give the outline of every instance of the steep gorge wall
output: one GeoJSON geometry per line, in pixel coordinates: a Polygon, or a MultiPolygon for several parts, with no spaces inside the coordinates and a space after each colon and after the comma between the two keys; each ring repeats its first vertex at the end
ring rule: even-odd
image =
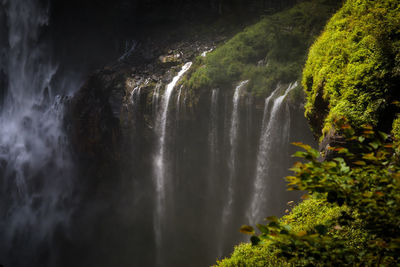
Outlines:
{"type": "MultiPolygon", "coordinates": [[[[118,255],[127,255],[120,261],[125,262],[134,259],[142,264],[155,265],[158,261],[141,250],[159,256],[166,266],[183,265],[200,266],[213,263],[216,257],[228,254],[233,244],[244,238],[236,231],[248,216],[254,192],[254,180],[263,120],[268,120],[269,109],[264,113],[265,98],[275,90],[274,101],[288,91],[288,97],[277,101],[275,131],[268,148],[271,154],[267,188],[269,201],[260,214],[283,214],[286,202],[298,197],[286,192],[283,178],[291,164],[288,158],[292,151],[288,146],[288,140],[312,142],[302,112],[301,88],[289,87],[289,83],[294,83],[299,77],[307,46],[322,27],[322,23],[337,5],[323,1],[315,1],[298,6],[290,11],[264,20],[225,43],[226,38],[212,34],[200,38],[192,36],[176,41],[142,41],[120,61],[94,73],[70,101],[68,117],[66,121],[75,150],[76,162],[82,168],[79,180],[82,184],[85,205],[79,208],[77,214],[85,214],[84,218],[76,217],[73,224],[78,226],[75,234],[86,230],[84,222],[93,222],[92,229],[85,237],[73,236],[83,243],[90,241],[96,244],[93,251],[111,246],[113,250],[105,257],[110,263],[118,259],[118,255]],[[165,142],[167,147],[165,154],[168,160],[164,175],[168,182],[166,187],[167,197],[163,206],[166,211],[162,224],[164,228],[162,241],[157,241],[157,233],[154,229],[154,213],[157,209],[157,194],[154,183],[154,158],[158,140],[157,121],[166,87],[187,61],[193,61],[193,66],[173,90],[168,111],[165,142]],[[236,69],[235,63],[244,66],[236,75],[229,76],[221,83],[216,80],[197,84],[195,78],[204,68],[212,78],[219,75],[227,69],[236,69]],[[250,79],[249,84],[240,89],[237,100],[237,132],[233,135],[234,90],[245,79],[250,79]],[[284,40],[291,40],[290,44],[283,47],[275,35],[283,31],[284,40]],[[119,225],[125,232],[115,231],[111,238],[106,230],[119,225]],[[255,51],[249,61],[246,51],[255,51]],[[231,204],[228,197],[230,187],[233,195],[231,204]],[[280,139],[285,139],[281,146],[276,145],[280,139]],[[214,50],[203,57],[202,52],[214,50]],[[319,5],[324,12],[316,13],[319,5]],[[231,157],[235,157],[233,169],[231,157]],[[132,244],[124,248],[120,244],[132,244]],[[304,27],[306,21],[310,28],[304,27]]],[[[90,254],[84,258],[83,262],[102,261],[90,254]]]]}

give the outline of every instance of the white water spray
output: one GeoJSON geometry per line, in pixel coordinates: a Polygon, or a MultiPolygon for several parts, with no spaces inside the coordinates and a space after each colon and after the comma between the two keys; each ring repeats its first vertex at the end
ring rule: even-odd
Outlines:
{"type": "Polygon", "coordinates": [[[162,85],[162,83],[160,82],[158,82],[155,87],[154,92],[153,90],[152,103],[152,108],[153,116],[156,117],[157,115],[158,108],[159,102],[160,93],[160,89],[162,85]]]}
{"type": "Polygon", "coordinates": [[[214,182],[214,173],[212,173],[215,169],[215,165],[217,161],[218,155],[218,103],[218,99],[219,89],[213,89],[212,92],[211,97],[210,118],[209,135],[208,137],[210,153],[209,162],[210,178],[208,186],[209,188],[209,195],[213,195],[214,182]]]}
{"type": "MultiPolygon", "coordinates": [[[[63,106],[61,97],[56,97],[54,103],[51,81],[57,70],[47,56],[47,45],[40,40],[41,28],[48,23],[47,10],[41,8],[39,1],[9,0],[2,0],[0,4],[0,8],[4,8],[7,15],[8,36],[0,36],[8,41],[8,45],[5,49],[8,56],[0,62],[8,78],[8,84],[6,91],[3,108],[0,114],[0,183],[1,193],[0,200],[3,204],[0,208],[0,213],[7,215],[0,218],[0,259],[9,248],[2,247],[3,241],[11,243],[16,234],[24,243],[20,246],[34,248],[43,241],[51,239],[56,227],[68,222],[71,212],[71,207],[67,207],[69,199],[72,195],[71,164],[66,138],[62,129],[63,106]]],[[[29,252],[35,254],[34,250],[29,252]]]]}
{"type": "Polygon", "coordinates": [[[168,114],[168,108],[171,96],[174,88],[179,80],[184,74],[191,66],[193,62],[188,62],[183,66],[181,70],[166,87],[161,103],[161,109],[160,109],[156,124],[156,130],[158,138],[157,154],[155,156],[153,163],[154,167],[155,185],[156,196],[154,222],[154,226],[156,241],[157,246],[160,246],[162,239],[162,229],[161,225],[165,214],[166,189],[167,183],[166,178],[167,176],[165,152],[166,148],[166,133],[168,114]]]}
{"type": "Polygon", "coordinates": [[[182,85],[179,90],[178,93],[177,101],[176,105],[176,109],[177,117],[177,119],[180,111],[181,103],[181,97],[183,89],[183,85],[182,85]]]}
{"type": "Polygon", "coordinates": [[[256,175],[255,178],[253,195],[247,216],[251,224],[256,223],[256,220],[260,219],[262,208],[266,206],[267,192],[267,187],[272,181],[268,180],[269,170],[271,166],[270,160],[274,157],[272,150],[272,146],[282,146],[288,142],[290,121],[289,111],[286,108],[284,112],[288,115],[289,119],[287,117],[283,123],[278,118],[278,113],[282,111],[282,105],[285,98],[289,92],[297,86],[297,82],[288,86],[283,95],[275,98],[280,89],[279,85],[270,96],[266,99],[265,104],[262,127],[259,144],[259,149],[257,157],[256,175]],[[284,125],[283,128],[279,127],[279,124],[284,125]]]}
{"type": "Polygon", "coordinates": [[[229,170],[227,200],[224,207],[223,212],[223,224],[225,225],[229,218],[232,211],[233,198],[234,192],[234,178],[236,170],[236,162],[238,141],[239,121],[239,103],[241,91],[248,83],[250,81],[246,80],[241,82],[236,86],[233,98],[233,106],[232,111],[230,128],[229,135],[229,139],[230,151],[228,164],[229,170]]]}

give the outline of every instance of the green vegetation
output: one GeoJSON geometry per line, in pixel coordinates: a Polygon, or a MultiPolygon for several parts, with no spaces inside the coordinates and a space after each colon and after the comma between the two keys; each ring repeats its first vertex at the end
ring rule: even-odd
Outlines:
{"type": "MultiPolygon", "coordinates": [[[[318,199],[313,197],[305,200],[298,205],[294,207],[290,213],[279,220],[282,223],[286,225],[296,232],[311,230],[316,225],[325,223],[340,216],[342,211],[348,210],[344,207],[340,207],[334,206],[321,199],[318,199]]],[[[280,250],[274,247],[270,241],[266,240],[263,243],[253,247],[250,243],[241,244],[235,247],[235,249],[231,257],[219,261],[216,266],[224,267],[245,266],[291,266],[285,259],[279,258],[280,250]]]]}
{"type": "Polygon", "coordinates": [[[303,74],[303,85],[307,94],[306,116],[310,121],[316,135],[320,136],[328,133],[335,118],[345,116],[354,127],[359,127],[363,124],[367,123],[389,132],[397,109],[392,106],[392,102],[399,99],[400,67],[400,2],[396,0],[380,0],[376,1],[362,0],[352,0],[345,3],[342,9],[333,16],[323,33],[312,47],[303,74]]]}
{"type": "Polygon", "coordinates": [[[258,233],[252,226],[242,226],[241,231],[251,235],[251,244],[238,245],[231,257],[218,262],[216,266],[400,266],[400,141],[399,93],[400,75],[400,2],[396,0],[347,0],[341,10],[333,16],[322,34],[312,47],[304,70],[302,83],[307,94],[306,115],[312,125],[315,135],[322,137],[331,131],[344,138],[343,147],[330,147],[329,158],[320,162],[320,153],[309,146],[300,143],[296,144],[305,150],[294,154],[304,160],[293,167],[294,176],[287,177],[290,189],[309,192],[309,198],[298,205],[288,215],[281,218],[269,217],[266,225],[257,225],[258,233]],[[392,136],[382,133],[379,129],[393,132],[392,136]]]}
{"type": "Polygon", "coordinates": [[[257,225],[259,234],[250,226],[243,226],[241,231],[252,235],[252,245],[242,245],[237,247],[231,258],[219,262],[217,266],[274,266],[278,265],[299,266],[400,266],[400,258],[400,143],[391,139],[388,135],[374,132],[371,126],[364,126],[358,135],[344,118],[334,122],[335,128],[346,140],[346,147],[330,147],[336,155],[332,160],[319,161],[320,153],[307,145],[296,143],[306,151],[297,152],[295,156],[305,159],[306,163],[298,162],[292,169],[296,175],[287,177],[291,190],[308,191],[312,197],[299,205],[288,215],[279,220],[274,217],[267,218],[270,222],[264,225],[257,225]]]}
{"type": "Polygon", "coordinates": [[[339,1],[331,0],[311,0],[299,4],[292,8],[276,14],[264,17],[260,22],[245,29],[219,48],[203,57],[198,57],[190,74],[185,82],[187,87],[192,90],[207,89],[218,87],[231,89],[233,83],[243,80],[250,80],[249,88],[255,95],[263,97],[267,96],[279,82],[285,83],[300,79],[301,73],[301,68],[305,62],[307,49],[319,34],[324,24],[338,6],[339,1]]]}

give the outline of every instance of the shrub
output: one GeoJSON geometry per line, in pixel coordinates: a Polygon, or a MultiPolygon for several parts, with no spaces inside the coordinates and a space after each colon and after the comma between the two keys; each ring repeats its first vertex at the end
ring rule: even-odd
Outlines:
{"type": "Polygon", "coordinates": [[[373,132],[371,126],[364,126],[362,131],[358,135],[344,119],[335,122],[337,130],[346,140],[346,147],[332,147],[331,150],[338,156],[331,160],[321,161],[319,152],[306,145],[298,143],[305,151],[294,154],[309,161],[304,163],[297,162],[292,169],[296,175],[287,177],[291,190],[304,190],[310,192],[315,197],[331,204],[333,209],[328,210],[334,216],[328,216],[322,220],[316,217],[313,223],[309,222],[310,218],[298,216],[300,209],[294,211],[286,219],[280,220],[273,217],[269,218],[270,222],[265,225],[258,225],[261,234],[255,235],[252,227],[248,226],[242,227],[249,233],[253,235],[251,239],[253,246],[268,245],[270,249],[279,251],[276,255],[290,263],[298,265],[320,266],[324,265],[333,266],[364,265],[390,266],[399,265],[400,247],[400,143],[392,140],[387,134],[373,132]],[[291,227],[290,223],[294,220],[300,220],[297,227],[291,227]]]}

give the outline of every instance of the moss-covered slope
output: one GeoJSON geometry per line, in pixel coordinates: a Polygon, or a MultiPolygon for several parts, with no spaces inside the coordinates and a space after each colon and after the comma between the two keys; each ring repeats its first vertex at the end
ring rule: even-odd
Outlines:
{"type": "Polygon", "coordinates": [[[354,0],[346,2],[340,11],[332,17],[324,32],[311,48],[303,74],[303,85],[307,94],[306,116],[310,121],[315,134],[320,137],[329,131],[332,120],[340,116],[346,116],[355,127],[366,123],[371,124],[382,130],[389,131],[396,113],[396,109],[392,102],[399,99],[400,69],[400,2],[396,0],[380,0],[376,1],[362,0],[354,0]]]}
{"type": "Polygon", "coordinates": [[[186,82],[187,88],[194,90],[216,88],[231,88],[232,84],[240,80],[250,80],[249,89],[257,96],[264,97],[269,94],[278,82],[291,82],[296,79],[300,79],[302,66],[305,62],[308,48],[320,33],[325,23],[341,2],[334,0],[312,0],[303,2],[290,9],[265,17],[260,21],[241,32],[205,57],[199,57],[186,82]]]}
{"type": "MultiPolygon", "coordinates": [[[[293,231],[298,232],[310,230],[315,226],[319,224],[323,224],[330,220],[331,220],[340,216],[342,211],[348,210],[348,208],[334,206],[322,200],[312,198],[306,200],[294,207],[290,214],[283,217],[280,221],[290,227],[293,231]]],[[[279,257],[280,250],[272,246],[268,243],[261,244],[257,246],[253,246],[249,243],[244,243],[235,247],[234,251],[230,257],[217,262],[216,266],[223,267],[252,266],[294,266],[287,262],[283,257],[279,257]]],[[[354,246],[362,242],[363,234],[360,230],[353,226],[349,226],[344,230],[348,236],[347,240],[348,240],[347,244],[354,246]]],[[[304,266],[305,264],[298,262],[297,266],[304,266]]]]}

